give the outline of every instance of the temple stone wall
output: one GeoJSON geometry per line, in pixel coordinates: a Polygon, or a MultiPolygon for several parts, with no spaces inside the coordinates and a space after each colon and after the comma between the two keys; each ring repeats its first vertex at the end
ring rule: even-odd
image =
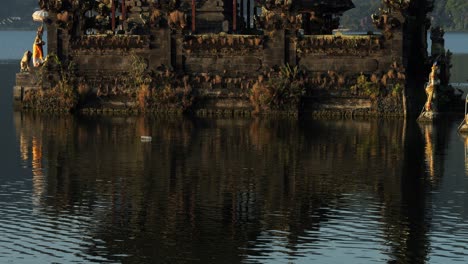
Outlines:
{"type": "MultiPolygon", "coordinates": [[[[112,87],[113,78],[128,71],[132,64],[132,55],[144,58],[150,70],[155,70],[162,66],[190,76],[197,76],[204,74],[226,78],[242,78],[254,82],[261,75],[275,67],[287,64],[293,66],[297,65],[311,74],[328,74],[332,72],[343,74],[352,79],[361,74],[386,73],[394,63],[402,64],[404,60],[402,55],[403,43],[401,34],[395,34],[391,40],[385,40],[379,35],[348,36],[334,35],[310,35],[299,38],[284,31],[276,30],[265,36],[241,35],[218,35],[220,34],[186,36],[177,32],[172,32],[168,29],[154,29],[148,37],[126,36],[137,39],[126,40],[119,36],[110,37],[108,42],[95,43],[92,36],[82,39],[80,43],[69,45],[64,40],[59,30],[55,37],[53,32],[49,37],[52,44],[57,39],[55,47],[61,56],[65,55],[64,50],[76,66],[79,74],[89,80],[100,80],[112,87]],[[133,43],[130,48],[111,48],[112,45],[120,46],[125,41],[133,43]],[[99,46],[94,48],[87,47],[83,43],[91,42],[99,46]],[[59,49],[64,45],[70,49],[59,49]]],[[[372,107],[371,99],[349,93],[350,87],[332,87],[330,91],[317,87],[308,87],[320,93],[303,98],[303,111],[369,111],[372,107]]],[[[249,102],[244,90],[231,83],[218,85],[201,85],[196,105],[198,109],[226,110],[249,110],[249,102]]]]}
{"type": "Polygon", "coordinates": [[[334,57],[325,55],[317,54],[310,54],[300,59],[299,64],[304,67],[313,72],[325,72],[329,71],[344,72],[357,73],[361,72],[366,73],[371,73],[383,68],[380,64],[379,57],[367,58],[358,58],[351,56],[346,56],[334,57]]]}
{"type": "Polygon", "coordinates": [[[128,65],[131,65],[131,56],[115,55],[97,55],[87,54],[85,55],[76,55],[73,60],[79,72],[99,72],[103,74],[128,70],[128,65]]]}
{"type": "Polygon", "coordinates": [[[191,74],[204,73],[217,74],[221,74],[225,73],[227,76],[231,75],[259,75],[262,71],[262,64],[263,54],[253,53],[249,54],[236,56],[227,56],[205,55],[207,56],[199,55],[186,55],[185,58],[184,68],[186,73],[191,74]]]}
{"type": "MultiPolygon", "coordinates": [[[[140,40],[140,42],[144,42],[141,47],[133,48],[99,48],[96,49],[84,46],[84,44],[77,44],[78,46],[82,46],[82,48],[74,49],[71,50],[71,56],[74,64],[79,72],[88,73],[98,72],[101,74],[114,74],[117,72],[127,72],[132,64],[132,56],[138,56],[144,58],[147,63],[150,70],[155,70],[162,65],[171,66],[171,38],[170,31],[166,29],[160,29],[162,30],[153,31],[149,37],[144,40],[140,40]]],[[[116,36],[115,38],[117,39],[122,37],[116,36]]]]}
{"type": "Polygon", "coordinates": [[[384,40],[379,35],[347,36],[310,36],[303,41],[314,43],[304,51],[302,47],[298,47],[296,57],[298,64],[303,66],[310,71],[316,72],[331,71],[351,73],[359,73],[361,72],[370,74],[379,71],[387,71],[391,66],[393,62],[402,65],[403,61],[402,53],[403,45],[401,34],[395,34],[392,39],[384,40]]]}
{"type": "MultiPolygon", "coordinates": [[[[427,75],[427,63],[426,31],[429,25],[426,15],[432,8],[428,0],[402,1],[383,1],[388,8],[370,16],[380,33],[351,36],[332,34],[332,29],[338,26],[336,18],[323,24],[320,30],[306,30],[301,19],[308,19],[307,15],[297,16],[292,9],[286,12],[283,6],[275,4],[255,21],[260,30],[238,30],[232,35],[231,2],[212,0],[201,2],[196,11],[195,24],[190,26],[191,12],[183,5],[174,7],[141,0],[127,1],[127,18],[118,17],[119,30],[104,24],[109,17],[99,20],[71,20],[72,16],[81,17],[79,8],[69,10],[71,17],[64,17],[62,12],[69,7],[51,8],[47,23],[48,37],[48,54],[55,54],[65,67],[72,61],[80,80],[90,81],[105,80],[107,88],[112,86],[116,76],[129,74],[136,55],[147,63],[148,76],[154,77],[152,86],[157,81],[164,69],[165,76],[175,76],[172,84],[175,91],[197,89],[196,94],[202,96],[197,103],[209,102],[206,107],[246,108],[255,83],[261,83],[263,79],[273,80],[274,75],[297,81],[306,86],[301,95],[304,102],[311,105],[303,108],[320,109],[341,109],[348,107],[355,110],[370,109],[380,112],[405,112],[406,108],[414,112],[420,108],[424,94],[423,84],[427,75]],[[76,30],[85,26],[90,28],[101,26],[97,31],[76,30]],[[296,66],[307,73],[298,75],[296,66]],[[403,104],[409,100],[408,107],[403,104]]],[[[25,73],[18,76],[15,98],[22,98],[26,87],[48,89],[47,84],[38,87],[25,73]]],[[[325,9],[332,13],[323,14],[322,18],[328,18],[352,7],[351,1],[338,1],[325,9]]],[[[142,88],[131,86],[127,94],[135,94],[134,90],[142,88]]],[[[314,9],[299,4],[299,8],[314,9]]],[[[92,91],[99,90],[93,86],[92,91]]]]}
{"type": "Polygon", "coordinates": [[[269,40],[265,42],[264,57],[264,67],[270,67],[284,65],[285,63],[286,48],[285,43],[286,45],[285,32],[283,31],[274,31],[269,34],[269,40]]]}
{"type": "Polygon", "coordinates": [[[222,54],[208,51],[204,52],[189,52],[181,47],[183,41],[176,39],[172,39],[167,32],[159,32],[152,44],[152,49],[140,49],[105,51],[97,52],[86,50],[73,50],[73,61],[80,70],[89,71],[95,70],[106,71],[127,71],[133,54],[143,57],[147,60],[151,69],[155,69],[162,65],[177,67],[171,59],[171,50],[175,57],[179,57],[182,64],[183,71],[189,74],[200,73],[242,73],[253,75],[275,66],[283,66],[286,62],[286,51],[288,55],[287,62],[292,65],[297,64],[313,72],[326,72],[330,70],[342,72],[357,73],[371,73],[378,70],[387,70],[392,62],[404,60],[392,49],[384,49],[378,53],[364,56],[359,54],[355,55],[345,54],[334,55],[321,52],[299,53],[293,49],[287,49],[283,36],[265,42],[265,46],[262,50],[241,52],[235,50],[230,53],[222,54]],[[176,42],[174,46],[171,48],[171,42],[176,42]],[[389,52],[393,56],[388,56],[389,52]]]}
{"type": "Polygon", "coordinates": [[[151,50],[149,50],[147,54],[148,58],[149,64],[150,69],[155,69],[162,65],[171,65],[171,35],[170,30],[166,29],[156,30],[151,32],[151,50]]]}
{"type": "MultiPolygon", "coordinates": [[[[345,52],[341,52],[334,54],[334,50],[325,44],[322,49],[313,49],[306,52],[302,50],[295,36],[287,36],[284,32],[276,31],[267,39],[263,42],[262,47],[256,50],[241,50],[231,49],[229,52],[221,53],[206,46],[204,50],[188,50],[181,47],[184,72],[191,74],[202,73],[225,74],[230,75],[243,73],[249,76],[255,76],[272,67],[285,65],[287,63],[291,65],[298,65],[306,69],[311,72],[324,72],[331,71],[357,74],[361,73],[371,74],[377,71],[388,71],[394,62],[401,64],[403,61],[402,52],[403,46],[401,35],[396,35],[394,39],[377,44],[379,47],[363,46],[361,51],[345,52]]],[[[378,36],[360,36],[356,38],[361,40],[364,43],[371,42],[378,38],[378,36]]],[[[344,37],[343,38],[350,42],[356,40],[352,37],[344,37]]],[[[338,37],[340,44],[342,40],[338,37]]],[[[315,38],[319,39],[319,37],[313,36],[315,38]]],[[[342,49],[341,46],[336,49],[342,49]]]]}
{"type": "Polygon", "coordinates": [[[218,35],[212,34],[208,35],[195,35],[180,41],[175,41],[183,46],[174,48],[177,54],[174,56],[179,56],[179,52],[182,52],[183,72],[187,74],[194,75],[203,73],[213,75],[222,75],[226,77],[251,76],[256,76],[265,70],[265,57],[272,56],[267,52],[272,51],[264,46],[271,42],[265,40],[263,36],[245,35],[218,35]]]}

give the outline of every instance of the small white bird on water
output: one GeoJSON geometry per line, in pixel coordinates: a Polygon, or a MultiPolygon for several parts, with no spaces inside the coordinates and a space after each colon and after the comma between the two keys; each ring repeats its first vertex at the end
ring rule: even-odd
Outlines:
{"type": "Polygon", "coordinates": [[[150,136],[141,136],[141,141],[144,142],[151,142],[152,141],[152,137],[150,136]]]}

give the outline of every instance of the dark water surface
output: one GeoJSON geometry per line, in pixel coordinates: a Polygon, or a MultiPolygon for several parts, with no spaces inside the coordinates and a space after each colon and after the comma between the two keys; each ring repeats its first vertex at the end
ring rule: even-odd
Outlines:
{"type": "Polygon", "coordinates": [[[12,112],[11,101],[14,75],[18,68],[16,63],[0,65],[0,263],[379,263],[468,263],[468,140],[456,133],[460,117],[446,117],[433,125],[419,125],[413,120],[270,120],[263,118],[221,120],[211,119],[129,117],[94,117],[53,116],[12,112]],[[151,135],[154,141],[144,143],[140,141],[140,135],[151,135]]]}
{"type": "Polygon", "coordinates": [[[445,119],[433,126],[421,126],[413,121],[394,120],[344,121],[237,119],[232,120],[128,117],[58,117],[24,113],[13,113],[11,109],[11,90],[16,65],[0,65],[2,84],[1,94],[0,211],[0,263],[266,263],[466,263],[468,259],[468,182],[466,153],[468,145],[456,131],[459,119],[445,119]],[[153,142],[140,142],[140,135],[153,135],[153,142]]]}

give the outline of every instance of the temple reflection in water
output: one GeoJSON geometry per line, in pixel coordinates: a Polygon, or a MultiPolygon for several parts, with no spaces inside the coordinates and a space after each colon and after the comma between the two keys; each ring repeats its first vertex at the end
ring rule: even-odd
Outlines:
{"type": "Polygon", "coordinates": [[[85,235],[104,242],[106,247],[89,247],[89,254],[119,260],[108,256],[125,254],[127,262],[150,259],[210,262],[221,258],[229,263],[265,257],[272,253],[261,245],[277,244],[292,259],[309,256],[326,241],[333,241],[338,245],[348,245],[341,238],[352,235],[358,243],[371,243],[376,248],[366,248],[389,261],[400,263],[424,263],[429,250],[430,204],[427,189],[436,188],[440,175],[433,161],[441,150],[434,147],[434,142],[447,139],[444,131],[434,132],[431,127],[422,127],[399,120],[312,121],[248,119],[204,119],[121,117],[49,117],[26,113],[14,113],[22,159],[32,167],[34,206],[46,212],[54,207],[54,214],[88,215],[94,218],[85,235]],[[144,143],[139,141],[140,135],[152,135],[154,141],[144,143]],[[369,225],[375,225],[377,232],[364,234],[369,225]],[[331,228],[338,221],[343,230],[331,228]],[[334,235],[327,238],[326,229],[334,235]]]}
{"type": "Polygon", "coordinates": [[[464,134],[461,134],[461,139],[463,143],[464,147],[464,155],[465,169],[467,176],[468,174],[468,135],[464,134]]]}

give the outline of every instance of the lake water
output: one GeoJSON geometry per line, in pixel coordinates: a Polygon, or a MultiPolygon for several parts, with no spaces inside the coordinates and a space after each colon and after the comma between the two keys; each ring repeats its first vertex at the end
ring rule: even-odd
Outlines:
{"type": "MultiPolygon", "coordinates": [[[[302,120],[253,118],[248,119],[117,117],[92,117],[56,116],[12,112],[11,101],[15,73],[19,70],[16,62],[0,64],[0,121],[2,129],[0,133],[0,263],[468,263],[468,140],[456,132],[461,117],[447,117],[432,125],[419,125],[413,120],[302,120]],[[140,142],[140,135],[153,136],[152,142],[140,142]]],[[[23,47],[11,47],[10,52],[0,54],[0,59],[11,59],[14,49],[21,55],[23,47]]],[[[461,54],[461,64],[468,65],[468,59],[461,54]]],[[[10,40],[2,38],[9,33],[2,32],[0,36],[3,44],[10,40]]],[[[460,66],[460,79],[468,78],[460,66]]]]}

